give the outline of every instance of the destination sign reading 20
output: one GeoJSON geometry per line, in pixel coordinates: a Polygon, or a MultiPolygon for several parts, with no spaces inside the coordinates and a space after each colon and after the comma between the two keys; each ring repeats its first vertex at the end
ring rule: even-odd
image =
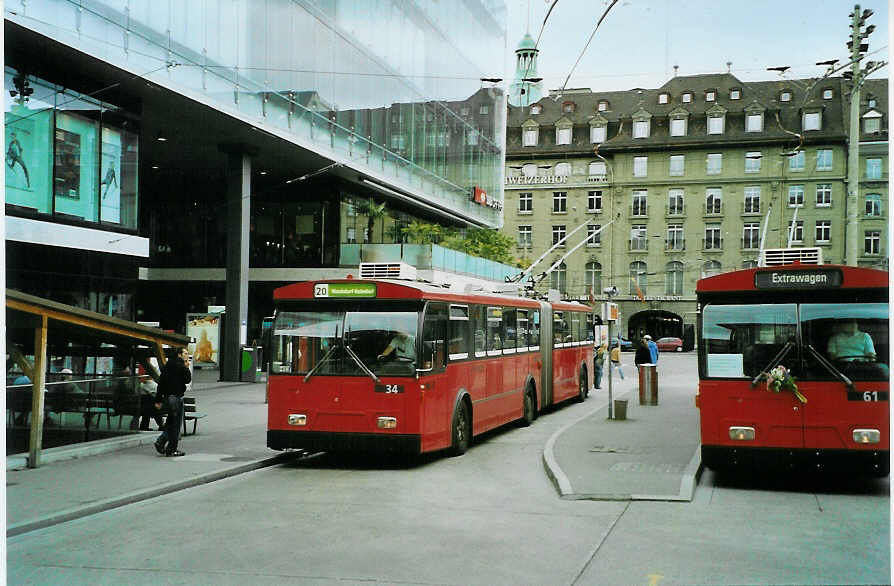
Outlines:
{"type": "Polygon", "coordinates": [[[842,284],[842,275],[840,270],[811,270],[795,271],[790,270],[786,271],[767,271],[755,273],[755,288],[760,289],[818,289],[839,288],[842,284]]]}
{"type": "Polygon", "coordinates": [[[376,298],[376,283],[360,283],[319,283],[314,285],[314,298],[376,298]]]}

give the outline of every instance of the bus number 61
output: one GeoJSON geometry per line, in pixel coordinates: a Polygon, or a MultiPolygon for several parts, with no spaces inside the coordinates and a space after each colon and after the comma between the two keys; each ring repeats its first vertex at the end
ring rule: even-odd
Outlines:
{"type": "Polygon", "coordinates": [[[866,402],[874,402],[878,401],[878,391],[867,391],[863,393],[863,400],[866,402]]]}

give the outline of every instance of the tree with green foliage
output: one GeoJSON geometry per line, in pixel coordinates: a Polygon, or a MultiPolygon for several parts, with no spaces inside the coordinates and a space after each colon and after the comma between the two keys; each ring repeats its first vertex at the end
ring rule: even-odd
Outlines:
{"type": "Polygon", "coordinates": [[[358,205],[357,210],[359,214],[367,216],[367,236],[369,244],[373,242],[373,231],[376,221],[382,218],[386,215],[386,206],[385,202],[377,203],[374,198],[370,197],[358,205]]]}

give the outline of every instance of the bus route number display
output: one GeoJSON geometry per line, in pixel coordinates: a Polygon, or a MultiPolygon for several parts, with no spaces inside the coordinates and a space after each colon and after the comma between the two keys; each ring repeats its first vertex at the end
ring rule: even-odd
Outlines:
{"type": "Polygon", "coordinates": [[[784,271],[763,271],[755,273],[755,289],[820,289],[839,288],[842,284],[842,273],[838,270],[788,270],[784,271]]]}
{"type": "Polygon", "coordinates": [[[404,393],[404,386],[400,384],[375,384],[374,389],[376,393],[395,394],[404,393]]]}
{"type": "Polygon", "coordinates": [[[318,283],[314,285],[314,298],[376,298],[376,283],[318,283]]]}

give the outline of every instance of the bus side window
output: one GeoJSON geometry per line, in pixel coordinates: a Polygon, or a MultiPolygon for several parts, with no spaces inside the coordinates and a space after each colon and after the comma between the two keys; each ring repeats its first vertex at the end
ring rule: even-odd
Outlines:
{"type": "Polygon", "coordinates": [[[582,327],[582,320],[583,314],[576,312],[571,312],[572,328],[572,342],[579,342],[583,340],[582,327]]]}
{"type": "Polygon", "coordinates": [[[423,357],[422,369],[430,368],[435,372],[443,371],[446,366],[446,353],[447,347],[446,340],[448,315],[447,308],[444,304],[429,304],[426,310],[423,329],[423,357]]]}
{"type": "Polygon", "coordinates": [[[540,345],[540,314],[539,310],[534,310],[531,317],[530,326],[529,342],[528,345],[536,347],[540,345]]]}
{"type": "Polygon", "coordinates": [[[503,347],[514,349],[516,346],[517,327],[516,318],[516,310],[511,308],[503,308],[502,312],[503,347]]]}
{"type": "Polygon", "coordinates": [[[516,323],[517,331],[517,341],[516,346],[519,351],[526,349],[528,342],[528,317],[529,311],[520,309],[516,311],[517,317],[516,323]]]}
{"type": "Polygon", "coordinates": [[[498,351],[502,350],[503,344],[503,335],[502,308],[498,307],[487,307],[487,351],[498,351]]]}
{"type": "Polygon", "coordinates": [[[465,306],[451,305],[449,319],[449,343],[448,352],[450,360],[460,360],[468,358],[470,349],[469,328],[469,308],[465,306]]]}
{"type": "Polygon", "coordinates": [[[486,329],[485,308],[479,305],[470,307],[470,325],[473,332],[473,337],[474,351],[476,356],[484,356],[486,352],[486,329]]]}

